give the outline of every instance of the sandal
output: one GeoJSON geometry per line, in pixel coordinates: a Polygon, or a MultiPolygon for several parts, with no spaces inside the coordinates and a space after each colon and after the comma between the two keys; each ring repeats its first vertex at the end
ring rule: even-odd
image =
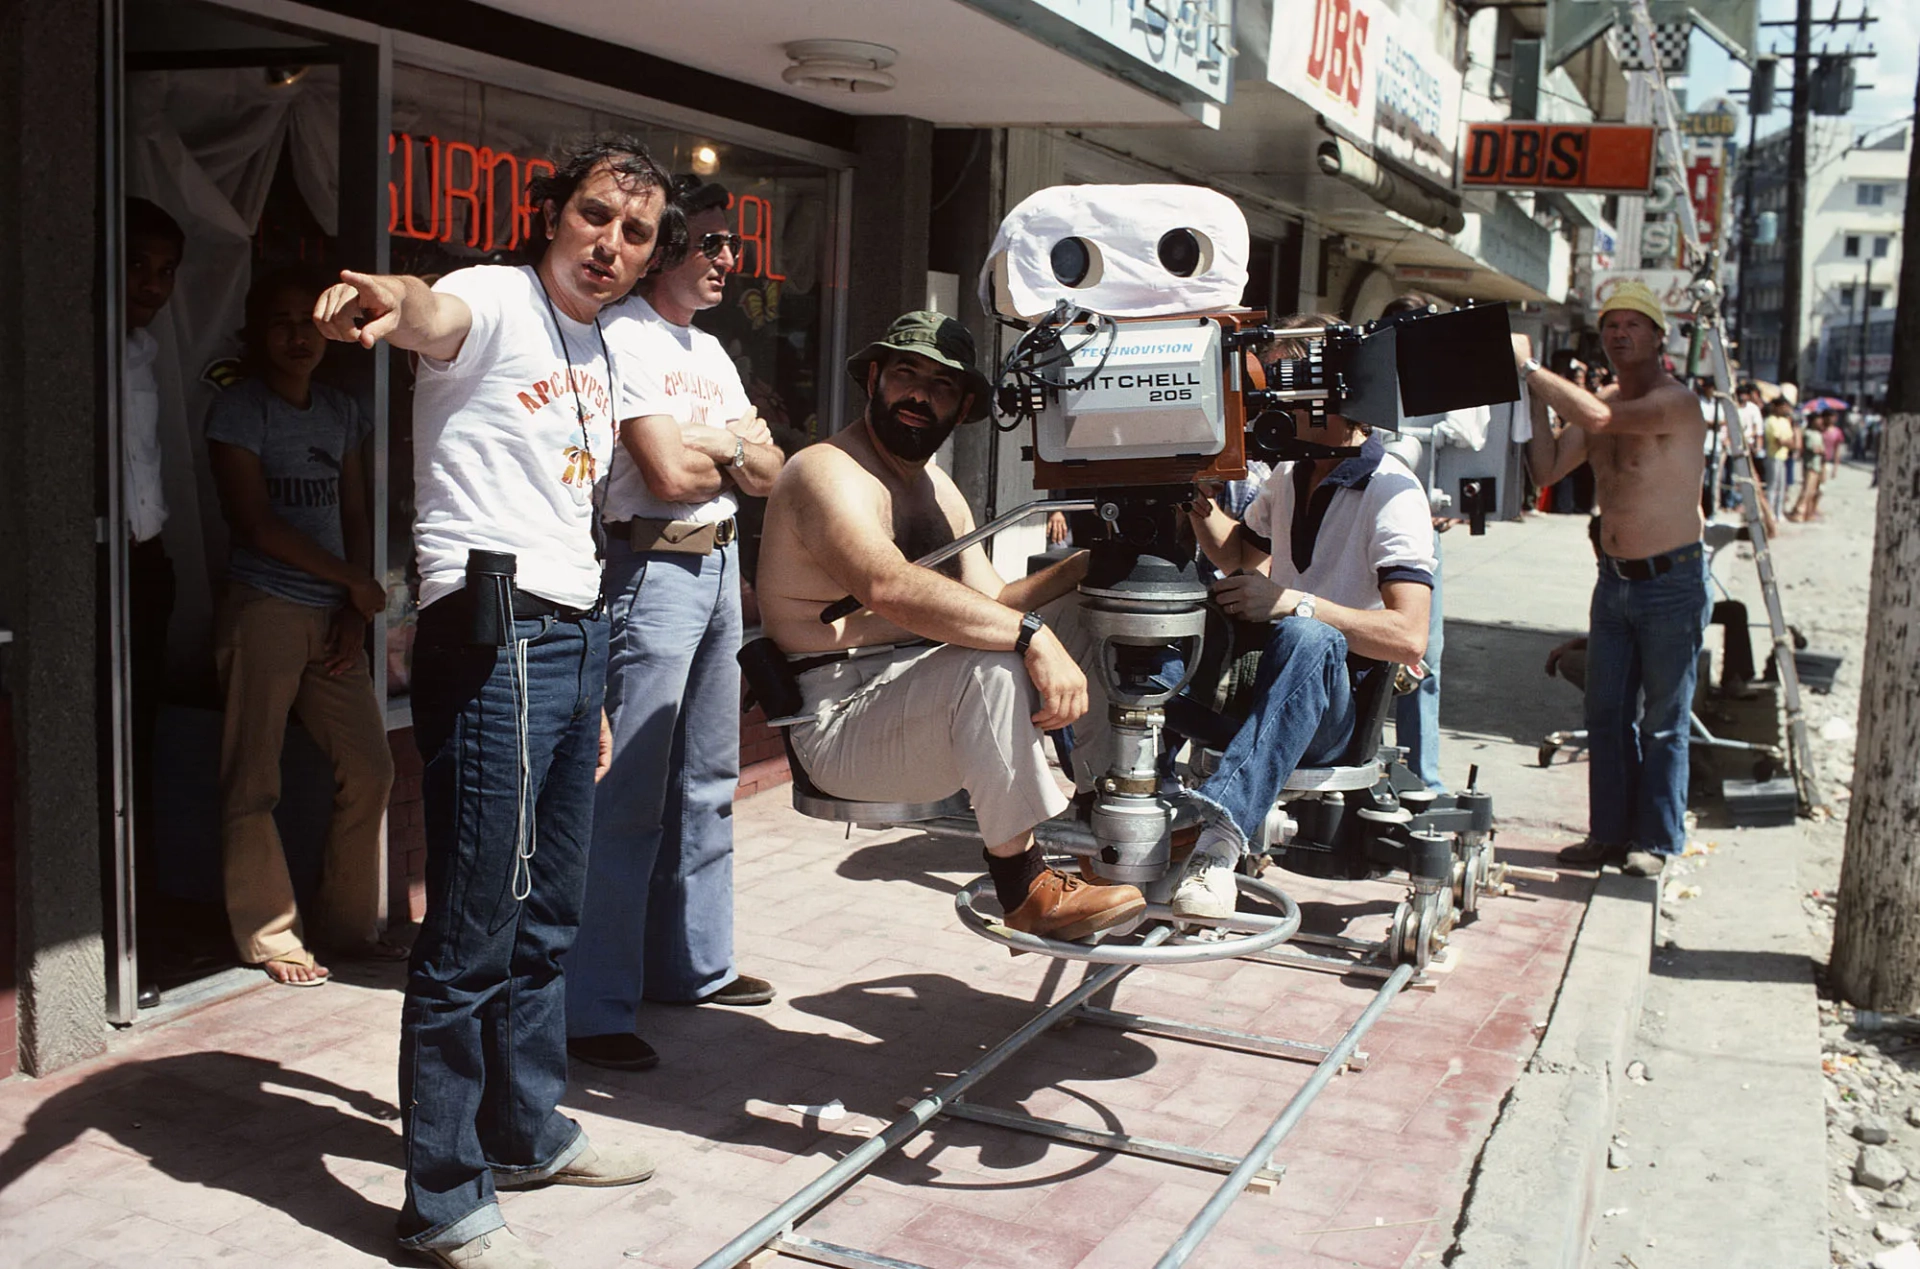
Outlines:
{"type": "Polygon", "coordinates": [[[309,988],[322,986],[328,981],[328,971],[317,962],[311,952],[303,948],[256,964],[275,984],[295,988],[309,988]],[[300,970],[318,974],[314,977],[296,978],[291,976],[291,971],[300,970]]]}

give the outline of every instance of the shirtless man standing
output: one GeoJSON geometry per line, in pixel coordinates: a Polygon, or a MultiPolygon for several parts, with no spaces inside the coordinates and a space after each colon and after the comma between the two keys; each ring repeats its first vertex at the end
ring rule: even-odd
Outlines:
{"type": "Polygon", "coordinates": [[[1585,706],[1590,748],[1588,840],[1559,853],[1563,862],[1592,865],[1619,861],[1633,875],[1657,875],[1685,846],[1690,710],[1708,603],[1700,498],[1705,423],[1692,391],[1661,368],[1666,319],[1657,298],[1643,284],[1629,281],[1615,290],[1599,312],[1601,339],[1618,381],[1592,395],[1535,362],[1525,336],[1515,336],[1516,361],[1531,394],[1534,427],[1527,458],[1535,482],[1547,488],[1586,460],[1592,464],[1602,517],[1598,574],[1591,604],[1585,706]],[[1556,435],[1550,430],[1544,413],[1550,406],[1568,425],[1556,435]]]}
{"type": "Polygon", "coordinates": [[[810,721],[793,726],[792,745],[813,784],[831,796],[880,801],[929,802],[968,790],[987,846],[987,866],[1011,928],[1061,940],[1078,940],[1140,917],[1146,903],[1135,887],[1094,884],[1044,866],[1031,829],[1068,806],[1047,763],[1042,733],[1080,720],[1078,747],[1104,740],[1104,709],[1088,714],[1089,692],[1074,592],[1087,567],[1083,551],[1036,575],[1005,583],[978,544],[936,570],[910,562],[974,529],[973,515],[952,479],[930,460],[954,427],[987,414],[990,386],[975,366],[975,343],[964,325],[934,312],[907,313],[847,365],[870,399],[858,422],[790,460],[772,490],[766,514],[758,588],[765,631],[792,660],[810,721]],[[865,610],[823,625],[822,609],[851,594],[865,610]],[[846,649],[884,649],[849,658],[846,649]]]}

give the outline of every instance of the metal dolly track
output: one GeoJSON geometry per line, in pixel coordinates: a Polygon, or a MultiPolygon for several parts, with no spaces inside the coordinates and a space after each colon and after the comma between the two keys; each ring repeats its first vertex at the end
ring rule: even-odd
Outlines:
{"type": "MultiPolygon", "coordinates": [[[[1156,1269],[1175,1269],[1186,1261],[1249,1184],[1279,1177],[1271,1156],[1333,1077],[1353,1059],[1360,1041],[1416,973],[1411,963],[1394,968],[1341,1039],[1329,1048],[1096,1008],[1087,1002],[1138,968],[1140,964],[1102,964],[1081,984],[1035,1016],[944,1085],[913,1101],[898,1118],[701,1262],[697,1269],[734,1269],[743,1264],[759,1264],[776,1253],[842,1269],[925,1269],[919,1266],[855,1248],[815,1240],[796,1233],[794,1227],[849,1187],[886,1155],[919,1134],[935,1117],[963,1118],[1226,1173],[1219,1188],[1156,1265],[1156,1269]],[[1284,1107],[1251,1151],[1239,1159],[1193,1148],[1098,1131],[963,1102],[968,1091],[1052,1027],[1071,1018],[1277,1056],[1321,1055],[1312,1074],[1284,1107]]],[[[1139,947],[1155,948],[1174,936],[1171,925],[1161,924],[1146,932],[1139,947]]]]}

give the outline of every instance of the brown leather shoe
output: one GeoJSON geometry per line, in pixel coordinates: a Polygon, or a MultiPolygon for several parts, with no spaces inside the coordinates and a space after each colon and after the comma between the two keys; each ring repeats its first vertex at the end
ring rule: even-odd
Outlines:
{"type": "Polygon", "coordinates": [[[1095,884],[1048,867],[1035,879],[1024,902],[1004,919],[1008,926],[1019,932],[1062,941],[1076,941],[1143,916],[1147,901],[1137,888],[1130,885],[1095,884]]]}

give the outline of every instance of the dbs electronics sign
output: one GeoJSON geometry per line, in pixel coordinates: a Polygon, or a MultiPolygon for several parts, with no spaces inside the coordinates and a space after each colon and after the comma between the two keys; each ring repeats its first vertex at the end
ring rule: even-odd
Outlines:
{"type": "Polygon", "coordinates": [[[1469,123],[1460,158],[1461,186],[1468,188],[1549,189],[1644,195],[1652,190],[1655,161],[1655,133],[1651,126],[1617,124],[1510,123],[1469,123]]]}

